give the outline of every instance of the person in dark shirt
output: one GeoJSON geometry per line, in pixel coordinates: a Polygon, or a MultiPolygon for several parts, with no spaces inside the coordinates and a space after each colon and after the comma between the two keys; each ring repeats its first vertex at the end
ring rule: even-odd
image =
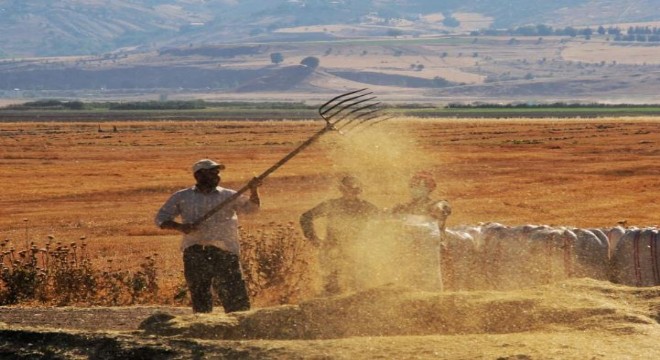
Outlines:
{"type": "Polygon", "coordinates": [[[369,202],[360,198],[362,187],[360,182],[355,176],[346,176],[341,179],[339,186],[342,197],[324,201],[301,215],[300,223],[304,236],[314,245],[319,247],[319,259],[324,285],[324,295],[333,295],[356,289],[356,284],[354,274],[356,267],[354,260],[355,255],[351,253],[350,249],[360,236],[370,218],[374,217],[379,213],[379,209],[369,202]],[[314,223],[319,218],[326,218],[326,231],[325,238],[320,238],[317,234],[314,223]]]}

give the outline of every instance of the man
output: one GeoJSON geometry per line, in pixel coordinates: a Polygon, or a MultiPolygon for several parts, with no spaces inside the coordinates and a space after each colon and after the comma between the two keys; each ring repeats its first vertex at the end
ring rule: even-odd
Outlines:
{"type": "Polygon", "coordinates": [[[401,279],[404,284],[430,291],[442,291],[443,287],[440,258],[440,247],[446,224],[446,220],[451,213],[451,208],[447,200],[435,200],[431,198],[431,193],[436,189],[436,183],[432,175],[427,172],[418,172],[409,181],[410,201],[393,207],[391,212],[401,220],[399,249],[401,269],[401,279]]]}
{"type": "Polygon", "coordinates": [[[236,193],[236,191],[220,187],[220,172],[225,166],[212,160],[202,159],[193,164],[192,171],[196,182],[194,186],[176,192],[162,205],[155,218],[156,224],[163,229],[173,229],[183,233],[181,247],[183,252],[184,274],[191,296],[193,313],[207,313],[213,310],[211,287],[216,291],[226,313],[247,310],[251,307],[239,260],[240,247],[239,246],[237,213],[252,213],[260,208],[260,197],[257,189],[260,184],[255,178],[248,184],[250,192],[249,197],[242,195],[229,203],[206,220],[198,224],[194,224],[212,209],[236,193]],[[179,216],[182,222],[174,221],[179,216]]]}
{"type": "Polygon", "coordinates": [[[339,186],[342,197],[324,201],[301,215],[300,223],[304,236],[316,246],[320,247],[320,263],[324,286],[324,295],[332,295],[356,289],[354,274],[357,265],[352,261],[353,255],[349,250],[353,243],[358,239],[368,220],[379,212],[377,206],[359,198],[362,188],[358,178],[351,176],[346,176],[341,179],[339,186]],[[327,219],[325,239],[320,239],[315,230],[314,220],[323,217],[327,219]]]}

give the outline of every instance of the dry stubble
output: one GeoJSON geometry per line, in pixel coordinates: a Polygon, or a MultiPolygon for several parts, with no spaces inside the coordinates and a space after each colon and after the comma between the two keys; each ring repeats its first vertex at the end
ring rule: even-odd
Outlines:
{"type": "MultiPolygon", "coordinates": [[[[335,188],[337,178],[346,173],[355,173],[366,181],[365,198],[385,209],[407,197],[406,180],[415,170],[429,170],[437,176],[439,186],[435,196],[448,199],[455,209],[448,226],[493,221],[513,225],[529,223],[583,227],[611,226],[622,220],[636,226],[658,225],[658,202],[660,151],[658,147],[660,120],[652,118],[616,118],[608,119],[525,119],[517,120],[397,119],[345,135],[330,134],[303,152],[267,179],[262,190],[264,201],[262,214],[243,217],[242,225],[255,228],[273,222],[282,223],[297,222],[299,214],[320,201],[338,195],[335,188]]],[[[113,266],[136,267],[143,256],[158,253],[166,277],[181,273],[177,234],[156,229],[152,219],[157,209],[173,191],[193,184],[189,166],[199,158],[210,157],[228,165],[222,180],[229,188],[237,188],[285,155],[323,126],[319,121],[237,122],[128,122],[105,125],[78,123],[3,123],[0,144],[3,190],[0,223],[1,235],[20,244],[27,238],[41,242],[48,234],[67,242],[85,236],[100,265],[113,258],[113,266]]]]}

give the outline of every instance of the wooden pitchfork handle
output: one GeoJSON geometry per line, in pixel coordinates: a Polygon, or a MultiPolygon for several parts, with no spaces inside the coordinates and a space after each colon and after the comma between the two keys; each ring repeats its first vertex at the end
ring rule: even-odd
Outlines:
{"type": "Polygon", "coordinates": [[[314,142],[325,133],[332,130],[336,130],[335,125],[342,121],[349,122],[369,116],[376,110],[372,109],[379,104],[372,101],[375,97],[369,97],[372,92],[365,92],[366,88],[341,94],[329,100],[319,107],[319,115],[326,121],[326,126],[312,136],[284,157],[261,174],[253,179],[231,196],[220,203],[210,210],[204,215],[192,223],[193,229],[197,228],[200,224],[208,219],[231,202],[235,200],[253,186],[254,182],[260,182],[273,172],[314,142]]]}
{"type": "Polygon", "coordinates": [[[197,227],[227,205],[229,203],[235,200],[249,189],[255,181],[260,182],[273,172],[283,165],[296,155],[315,141],[325,133],[334,129],[329,123],[328,125],[319,131],[288,154],[265,171],[253,179],[237,191],[231,196],[220,203],[210,210],[204,215],[194,222],[192,224],[194,229],[197,227]]]}

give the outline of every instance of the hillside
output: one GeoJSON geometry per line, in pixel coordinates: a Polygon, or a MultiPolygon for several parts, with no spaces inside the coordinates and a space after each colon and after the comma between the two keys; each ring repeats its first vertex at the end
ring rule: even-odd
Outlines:
{"type": "Polygon", "coordinates": [[[557,1],[539,4],[516,0],[502,1],[386,1],[275,1],[265,4],[255,1],[189,0],[115,1],[111,4],[90,0],[60,0],[48,2],[0,0],[0,31],[14,35],[0,38],[0,97],[13,101],[58,97],[97,100],[176,98],[230,99],[252,94],[252,99],[273,100],[321,99],[344,88],[371,87],[389,101],[444,102],[502,101],[517,102],[576,101],[645,103],[657,101],[660,66],[660,23],[660,10],[648,1],[621,3],[608,0],[557,1]],[[316,58],[320,65],[311,69],[299,64],[306,57],[316,58]]]}
{"type": "Polygon", "coordinates": [[[657,89],[660,83],[660,44],[618,42],[605,35],[596,34],[589,38],[565,36],[528,37],[490,36],[377,37],[349,40],[267,43],[245,45],[191,46],[162,49],[158,51],[127,51],[99,56],[44,58],[0,61],[0,97],[17,100],[40,98],[73,98],[87,100],[153,99],[158,98],[181,99],[200,98],[210,100],[248,98],[252,100],[319,100],[342,89],[370,87],[384,100],[415,102],[545,102],[562,101],[647,103],[660,101],[657,89]],[[318,60],[318,66],[311,68],[299,64],[308,57],[318,60]]]}
{"type": "Polygon", "coordinates": [[[445,33],[464,33],[469,30],[492,27],[507,28],[531,24],[547,24],[553,26],[589,26],[656,21],[660,20],[660,8],[651,0],[620,2],[609,0],[566,0],[547,2],[531,2],[523,0],[451,0],[447,1],[417,0],[380,1],[370,0],[335,1],[323,0],[275,0],[266,2],[255,0],[230,1],[222,0],[197,1],[193,0],[119,0],[108,2],[93,0],[59,0],[47,1],[0,0],[0,32],[13,35],[0,38],[0,57],[51,56],[102,54],[124,48],[150,49],[171,46],[212,44],[278,40],[278,31],[293,27],[318,27],[327,34],[327,28],[334,25],[353,25],[368,26],[370,35],[382,35],[393,29],[406,28],[411,24],[423,24],[410,30],[417,35],[445,33]]]}

